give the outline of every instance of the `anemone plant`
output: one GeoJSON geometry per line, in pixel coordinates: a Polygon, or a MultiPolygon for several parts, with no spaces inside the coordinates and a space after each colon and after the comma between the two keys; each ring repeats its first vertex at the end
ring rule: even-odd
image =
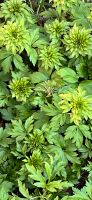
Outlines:
{"type": "Polygon", "coordinates": [[[45,25],[47,33],[49,34],[51,39],[59,39],[65,32],[68,26],[68,23],[65,21],[64,20],[60,21],[56,19],[55,20],[49,23],[48,23],[45,25]]]}
{"type": "Polygon", "coordinates": [[[24,0],[6,0],[5,2],[1,4],[1,16],[4,17],[6,18],[4,19],[10,19],[14,21],[15,20],[19,18],[21,20],[22,17],[23,19],[31,22],[31,23],[33,22],[32,19],[31,13],[33,13],[32,7],[31,9],[27,4],[26,4],[24,0]]]}
{"type": "Polygon", "coordinates": [[[77,90],[72,92],[68,92],[64,94],[60,94],[61,99],[60,104],[60,106],[63,111],[63,113],[68,113],[70,116],[71,122],[73,122],[78,125],[81,121],[83,119],[88,120],[86,119],[91,118],[92,120],[92,97],[88,96],[86,96],[85,91],[82,91],[82,90],[79,86],[77,90]]]}
{"type": "Polygon", "coordinates": [[[92,49],[92,38],[89,30],[87,28],[87,30],[84,28],[78,27],[77,28],[76,23],[73,28],[70,29],[69,34],[66,34],[64,38],[64,43],[66,48],[66,52],[67,50],[71,58],[72,57],[78,57],[80,55],[84,56],[89,54],[90,55],[91,55],[92,49]]]}
{"type": "Polygon", "coordinates": [[[15,96],[17,101],[22,101],[26,102],[27,98],[29,97],[32,92],[32,91],[29,80],[25,77],[21,78],[17,79],[19,80],[14,80],[10,81],[9,87],[11,91],[12,97],[14,98],[15,96]]]}
{"type": "Polygon", "coordinates": [[[20,21],[13,22],[9,21],[8,20],[7,24],[3,25],[0,29],[0,36],[1,46],[5,46],[8,52],[9,51],[13,53],[19,52],[20,53],[22,52],[27,44],[29,44],[30,38],[29,32],[26,28],[24,24],[24,21],[22,20],[20,21]]]}
{"type": "Polygon", "coordinates": [[[46,70],[50,68],[53,69],[53,68],[57,69],[58,68],[62,65],[61,62],[63,60],[62,55],[60,52],[60,47],[59,47],[55,45],[50,44],[49,46],[44,46],[43,49],[40,50],[39,56],[39,60],[40,60],[42,64],[42,68],[45,68],[46,70]]]}

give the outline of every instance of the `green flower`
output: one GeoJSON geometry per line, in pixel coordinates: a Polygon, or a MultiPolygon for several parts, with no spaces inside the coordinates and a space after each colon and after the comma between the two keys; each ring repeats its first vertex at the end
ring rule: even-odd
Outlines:
{"type": "Polygon", "coordinates": [[[49,68],[53,69],[54,68],[58,69],[59,67],[60,65],[61,67],[61,60],[63,60],[62,56],[60,52],[60,48],[54,45],[50,45],[48,46],[44,46],[43,49],[40,50],[39,57],[40,62],[41,60],[42,66],[42,67],[46,69],[47,71],[49,68]]]}
{"type": "Polygon", "coordinates": [[[71,28],[69,34],[65,35],[64,42],[66,46],[66,49],[69,53],[71,58],[74,57],[78,57],[80,55],[84,56],[89,54],[89,56],[92,52],[92,38],[90,34],[89,30],[87,30],[84,28],[80,28],[75,25],[74,26],[72,29],[71,28]]]}
{"type": "Polygon", "coordinates": [[[85,93],[85,91],[82,91],[82,89],[78,87],[78,89],[72,93],[73,92],[68,92],[64,94],[60,94],[61,100],[60,105],[61,109],[62,107],[63,113],[69,113],[70,115],[71,122],[73,122],[78,125],[81,120],[83,119],[87,120],[88,118],[92,119],[92,98],[90,96],[86,96],[85,93]]]}
{"type": "Polygon", "coordinates": [[[67,27],[67,22],[63,21],[59,22],[59,20],[55,19],[54,21],[50,23],[45,25],[47,32],[50,36],[51,39],[56,38],[56,39],[60,38],[61,35],[64,34],[65,31],[67,27]]]}
{"type": "Polygon", "coordinates": [[[21,21],[13,22],[8,21],[7,24],[0,28],[0,37],[1,45],[6,47],[7,51],[11,51],[13,53],[19,52],[20,53],[22,52],[27,44],[29,44],[30,38],[29,31],[25,28],[24,23],[24,22],[22,19],[21,21]]]}
{"type": "Polygon", "coordinates": [[[9,89],[10,88],[11,89],[12,97],[16,97],[17,102],[18,101],[22,101],[26,102],[27,98],[29,98],[29,97],[32,92],[29,81],[25,76],[24,78],[20,78],[15,80],[10,81],[9,89]]]}
{"type": "Polygon", "coordinates": [[[6,18],[4,19],[8,19],[15,20],[19,18],[21,21],[21,17],[22,18],[26,20],[30,20],[30,22],[32,22],[32,18],[30,13],[34,12],[33,11],[24,1],[25,0],[9,0],[5,1],[5,2],[1,4],[1,16],[4,17],[6,18]]]}

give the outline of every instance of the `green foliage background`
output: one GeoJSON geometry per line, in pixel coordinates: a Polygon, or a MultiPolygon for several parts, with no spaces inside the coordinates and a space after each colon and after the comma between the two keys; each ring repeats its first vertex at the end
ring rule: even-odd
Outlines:
{"type": "Polygon", "coordinates": [[[0,200],[88,200],[92,200],[92,4],[81,0],[30,0],[26,1],[20,0],[6,0],[0,4],[0,200]]]}

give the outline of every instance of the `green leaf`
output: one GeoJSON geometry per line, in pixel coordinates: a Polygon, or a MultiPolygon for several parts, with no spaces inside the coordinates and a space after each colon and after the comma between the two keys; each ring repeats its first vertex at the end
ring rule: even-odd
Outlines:
{"type": "Polygon", "coordinates": [[[30,48],[29,58],[33,65],[35,66],[35,65],[37,61],[38,56],[37,52],[34,48],[30,48]]]}
{"type": "Polygon", "coordinates": [[[30,199],[30,196],[28,190],[25,186],[25,184],[21,184],[23,183],[19,180],[18,179],[18,184],[20,193],[25,197],[29,199],[30,199]]]}
{"type": "Polygon", "coordinates": [[[58,195],[55,199],[54,197],[54,200],[59,200],[58,195]]]}
{"type": "Polygon", "coordinates": [[[64,114],[57,114],[56,116],[52,117],[50,127],[51,125],[52,129],[60,127],[61,124],[61,126],[65,123],[66,117],[64,114]]]}
{"type": "Polygon", "coordinates": [[[30,133],[33,128],[33,123],[32,125],[33,121],[33,116],[32,116],[28,118],[25,123],[25,128],[28,133],[30,133]]]}
{"type": "Polygon", "coordinates": [[[39,72],[35,72],[31,74],[30,79],[31,77],[31,82],[34,83],[38,83],[48,80],[48,76],[43,73],[39,72]]]}
{"type": "Polygon", "coordinates": [[[67,182],[61,182],[61,180],[56,180],[58,181],[53,181],[47,184],[47,188],[46,186],[47,190],[49,190],[51,192],[56,192],[58,188],[59,189],[61,189],[59,190],[66,188],[73,186],[73,185],[67,182]]]}
{"type": "Polygon", "coordinates": [[[88,95],[92,95],[92,80],[84,80],[86,81],[82,81],[79,85],[82,89],[86,91],[88,95]]]}
{"type": "Polygon", "coordinates": [[[52,169],[50,165],[46,162],[45,163],[45,168],[49,181],[51,177],[51,175],[52,169]]]}
{"type": "Polygon", "coordinates": [[[71,126],[66,129],[65,136],[65,140],[72,139],[72,142],[75,143],[76,143],[76,145],[78,148],[81,147],[81,146],[83,142],[83,136],[81,132],[77,126],[76,125],[72,125],[74,126],[71,126]]]}
{"type": "Polygon", "coordinates": [[[0,52],[0,61],[5,59],[10,56],[11,56],[11,53],[9,52],[5,49],[1,49],[0,52]]]}
{"type": "Polygon", "coordinates": [[[1,183],[0,186],[0,200],[8,200],[9,196],[8,192],[10,191],[12,187],[12,183],[7,181],[5,181],[1,183]]]}
{"type": "Polygon", "coordinates": [[[87,75],[87,68],[84,63],[79,63],[76,67],[77,75],[78,73],[79,77],[85,78],[87,75]]]}
{"type": "Polygon", "coordinates": [[[24,64],[21,56],[17,54],[16,53],[13,57],[13,61],[16,68],[20,70],[23,70],[24,68],[24,64]]]}
{"type": "Polygon", "coordinates": [[[59,112],[59,110],[54,106],[51,104],[47,104],[49,105],[44,105],[42,108],[42,112],[43,110],[46,114],[46,115],[50,116],[54,116],[58,114],[59,112]]]}
{"type": "Polygon", "coordinates": [[[1,67],[2,67],[4,72],[7,73],[12,69],[12,64],[11,66],[12,59],[12,55],[9,56],[2,61],[1,63],[1,67]]]}
{"type": "Polygon", "coordinates": [[[86,125],[79,125],[79,128],[82,133],[86,138],[91,139],[92,139],[91,132],[89,131],[89,127],[86,125]]]}
{"type": "Polygon", "coordinates": [[[0,148],[0,164],[4,164],[2,163],[7,160],[8,156],[8,155],[5,149],[4,148],[0,148]]]}
{"type": "Polygon", "coordinates": [[[76,83],[78,81],[78,77],[74,70],[71,69],[67,67],[63,68],[58,71],[57,72],[58,75],[60,75],[61,79],[62,77],[64,81],[71,83],[76,83]]]}
{"type": "Polygon", "coordinates": [[[1,115],[2,113],[2,118],[8,121],[12,120],[14,117],[12,112],[12,108],[8,107],[7,109],[3,108],[4,109],[0,109],[1,115]]]}
{"type": "Polygon", "coordinates": [[[12,120],[12,125],[13,127],[10,133],[12,137],[17,137],[17,140],[19,137],[19,140],[23,140],[24,136],[25,138],[26,133],[23,126],[22,122],[19,118],[19,120],[12,120]]]}
{"type": "Polygon", "coordinates": [[[49,190],[51,192],[56,192],[57,190],[55,189],[62,189],[62,188],[61,184],[60,186],[61,182],[60,180],[56,181],[53,181],[47,184],[47,188],[46,186],[47,190],[49,190]]]}
{"type": "Polygon", "coordinates": [[[37,27],[36,29],[32,31],[30,39],[30,43],[32,47],[37,40],[38,42],[39,36],[39,29],[37,27]]]}
{"type": "Polygon", "coordinates": [[[3,129],[4,128],[0,127],[0,140],[3,136],[3,129]]]}
{"type": "Polygon", "coordinates": [[[43,182],[37,182],[33,184],[39,188],[45,188],[46,186],[47,185],[43,182]]]}
{"type": "Polygon", "coordinates": [[[30,178],[41,183],[44,188],[45,185],[45,179],[42,175],[40,170],[36,170],[34,166],[33,165],[31,166],[28,164],[26,164],[26,167],[29,173],[31,173],[29,176],[30,178]]]}

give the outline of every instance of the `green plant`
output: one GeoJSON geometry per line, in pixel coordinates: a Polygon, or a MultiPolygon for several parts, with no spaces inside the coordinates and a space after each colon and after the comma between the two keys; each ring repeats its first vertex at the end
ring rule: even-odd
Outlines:
{"type": "Polygon", "coordinates": [[[60,94],[61,99],[60,106],[62,109],[64,113],[69,113],[71,120],[71,122],[73,122],[78,125],[80,121],[84,118],[86,121],[88,118],[92,118],[91,112],[92,108],[92,98],[89,97],[91,96],[85,96],[85,91],[81,91],[83,90],[80,88],[78,88],[77,91],[69,92],[64,94],[60,94]]]}
{"type": "Polygon", "coordinates": [[[50,46],[44,46],[42,50],[41,48],[39,55],[39,58],[42,63],[42,67],[44,67],[47,71],[48,69],[49,68],[54,69],[52,68],[58,69],[59,66],[61,66],[61,62],[63,59],[61,53],[59,51],[60,48],[58,46],[52,45],[48,45],[50,46]]]}
{"type": "Polygon", "coordinates": [[[65,21],[64,20],[60,21],[56,19],[55,20],[46,24],[46,30],[49,35],[50,35],[50,38],[54,40],[54,39],[58,39],[57,40],[61,38],[61,34],[62,36],[65,32],[68,26],[68,23],[65,21]]]}
{"type": "Polygon", "coordinates": [[[90,55],[90,54],[92,50],[92,40],[91,36],[89,32],[89,30],[85,30],[85,28],[82,28],[82,29],[78,27],[75,24],[74,26],[70,31],[68,35],[65,35],[64,42],[66,46],[66,50],[69,52],[70,56],[71,57],[75,57],[73,56],[78,57],[80,55],[84,56],[86,55],[90,55]]]}
{"type": "Polygon", "coordinates": [[[20,19],[21,21],[21,17],[25,20],[31,22],[32,22],[32,17],[31,13],[33,13],[32,7],[31,9],[27,4],[26,4],[24,0],[8,0],[1,4],[1,15],[3,18],[4,16],[6,20],[10,19],[14,21],[17,19],[20,19]]]}
{"type": "Polygon", "coordinates": [[[14,80],[11,81],[9,87],[11,91],[12,95],[12,97],[17,97],[15,98],[19,101],[26,101],[28,97],[29,97],[32,92],[32,91],[29,81],[26,77],[22,78],[21,78],[14,80]]]}
{"type": "Polygon", "coordinates": [[[20,0],[2,0],[0,7],[0,84],[0,200],[92,200],[92,18],[91,20],[92,5],[82,0],[20,0]]]}
{"type": "Polygon", "coordinates": [[[25,28],[24,23],[24,21],[22,20],[20,21],[14,22],[8,21],[6,25],[5,25],[0,28],[1,37],[0,35],[1,45],[6,47],[7,51],[11,51],[13,53],[19,52],[21,53],[24,49],[26,44],[27,45],[29,42],[30,37],[29,35],[29,31],[25,28]]]}

